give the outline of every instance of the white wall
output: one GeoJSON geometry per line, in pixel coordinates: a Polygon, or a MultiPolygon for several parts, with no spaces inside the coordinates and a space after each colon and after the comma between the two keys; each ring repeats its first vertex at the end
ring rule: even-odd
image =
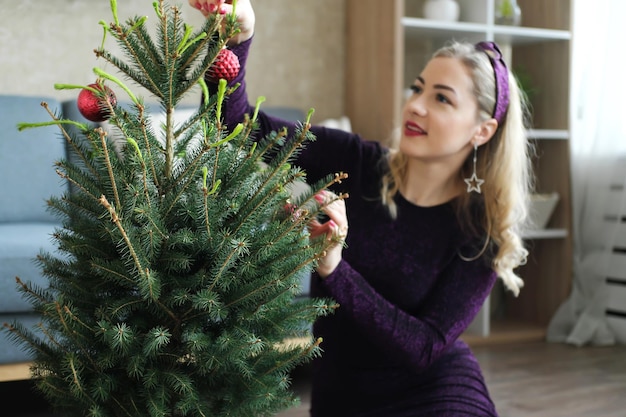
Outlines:
{"type": "Polygon", "coordinates": [[[249,62],[248,79],[250,83],[249,92],[252,99],[260,95],[266,96],[269,104],[298,106],[306,110],[311,107],[315,108],[315,119],[320,120],[324,118],[342,116],[344,110],[345,46],[345,0],[253,0],[257,19],[257,30],[249,62]]]}
{"type": "MultiPolygon", "coordinates": [[[[261,95],[268,97],[266,105],[296,106],[306,110],[311,107],[316,109],[316,119],[341,116],[343,112],[344,42],[345,0],[252,0],[257,16],[257,31],[248,66],[249,94],[252,100],[261,95]]],[[[86,84],[95,80],[92,70],[93,66],[101,66],[104,70],[114,72],[115,68],[96,58],[93,51],[102,41],[102,29],[99,20],[112,21],[109,0],[0,0],[2,23],[0,27],[0,94],[45,95],[63,99],[74,98],[76,91],[58,91],[53,88],[54,83],[86,84]]],[[[120,21],[137,15],[154,19],[152,0],[118,0],[120,21]]],[[[170,4],[181,4],[185,21],[198,27],[204,17],[188,5],[187,0],[181,0],[170,4]]],[[[107,37],[107,49],[118,51],[111,37],[107,37]]],[[[189,97],[188,102],[195,102],[196,97],[189,97]]]]}

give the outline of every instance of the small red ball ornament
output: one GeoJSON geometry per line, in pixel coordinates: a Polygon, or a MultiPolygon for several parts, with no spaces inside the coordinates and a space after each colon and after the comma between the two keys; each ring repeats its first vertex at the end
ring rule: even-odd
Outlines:
{"type": "Polygon", "coordinates": [[[93,83],[88,85],[89,88],[82,89],[77,98],[77,106],[81,114],[87,119],[94,122],[101,122],[107,120],[111,117],[111,112],[109,106],[114,107],[117,105],[117,100],[114,92],[109,87],[99,83],[93,83]],[[97,94],[90,89],[93,89],[103,93],[101,94],[97,94]]]}
{"type": "Polygon", "coordinates": [[[229,49],[221,49],[212,65],[209,69],[207,73],[209,81],[216,83],[221,79],[225,79],[229,82],[233,80],[239,74],[240,66],[238,57],[229,49]]]}

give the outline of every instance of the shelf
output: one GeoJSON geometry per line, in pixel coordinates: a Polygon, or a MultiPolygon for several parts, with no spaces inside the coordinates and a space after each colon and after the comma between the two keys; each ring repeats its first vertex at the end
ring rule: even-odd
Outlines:
{"type": "Polygon", "coordinates": [[[571,40],[571,35],[569,31],[558,30],[526,27],[508,26],[493,26],[494,39],[499,43],[505,44],[520,45],[543,42],[567,40],[571,40]]]}
{"type": "Polygon", "coordinates": [[[530,239],[534,240],[541,239],[555,239],[564,238],[568,237],[568,231],[565,229],[542,229],[540,230],[533,230],[524,232],[522,236],[525,239],[530,239]]]}
{"type": "Polygon", "coordinates": [[[528,131],[528,135],[531,139],[540,140],[538,139],[545,140],[569,140],[570,136],[570,132],[566,130],[554,129],[532,129],[528,131]]]}
{"type": "Polygon", "coordinates": [[[466,22],[451,22],[439,21],[421,18],[408,17],[404,17],[400,20],[408,35],[418,34],[427,37],[444,38],[448,39],[452,35],[457,34],[463,36],[467,36],[484,35],[487,30],[486,24],[466,22]]]}
{"type": "Polygon", "coordinates": [[[493,39],[499,43],[504,44],[519,45],[544,42],[567,40],[571,40],[571,35],[570,31],[527,27],[491,25],[481,23],[463,22],[451,22],[439,21],[421,18],[409,17],[402,17],[401,22],[407,35],[443,40],[447,40],[451,38],[475,40],[480,39],[493,39]]]}

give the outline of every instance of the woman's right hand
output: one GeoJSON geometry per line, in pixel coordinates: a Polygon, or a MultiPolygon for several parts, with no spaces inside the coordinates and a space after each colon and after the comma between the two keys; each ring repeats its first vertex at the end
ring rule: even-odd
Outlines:
{"type": "MultiPolygon", "coordinates": [[[[228,45],[233,46],[241,43],[251,38],[254,34],[255,16],[250,0],[237,0],[235,10],[240,30],[238,34],[229,39],[228,45]]],[[[203,13],[204,17],[212,13],[230,14],[233,10],[233,0],[188,0],[189,4],[203,13]]]]}
{"type": "Polygon", "coordinates": [[[321,235],[325,235],[328,241],[335,241],[328,248],[323,257],[319,259],[316,269],[319,276],[323,279],[332,273],[342,260],[343,244],[347,236],[348,230],[348,223],[344,198],[339,198],[330,191],[325,190],[315,195],[315,198],[319,204],[323,206],[323,211],[330,219],[324,223],[320,223],[317,219],[313,219],[308,225],[311,239],[321,235]]]}

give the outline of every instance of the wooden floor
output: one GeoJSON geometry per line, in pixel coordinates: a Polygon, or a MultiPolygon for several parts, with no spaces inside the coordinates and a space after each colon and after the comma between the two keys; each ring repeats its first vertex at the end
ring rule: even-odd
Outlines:
{"type": "MultiPolygon", "coordinates": [[[[533,343],[509,345],[476,346],[473,350],[482,367],[485,378],[500,417],[626,417],[626,346],[608,347],[577,347],[561,344],[533,343]]],[[[294,390],[302,394],[302,403],[300,407],[280,413],[277,417],[308,417],[308,398],[307,373],[303,371],[294,375],[294,390]]]]}
{"type": "MultiPolygon", "coordinates": [[[[500,417],[626,417],[626,346],[606,347],[585,347],[579,348],[563,344],[522,343],[511,345],[476,346],[472,348],[481,365],[500,417]]],[[[36,401],[30,387],[20,382],[0,382],[0,398],[3,404],[0,408],[0,417],[53,417],[42,409],[42,403],[36,401]],[[12,412],[5,406],[9,401],[14,406],[19,403],[24,407],[21,412],[12,412]]],[[[308,370],[305,366],[294,373],[294,390],[301,395],[301,406],[281,413],[276,417],[308,417],[308,370]]]]}
{"type": "Polygon", "coordinates": [[[481,365],[494,401],[501,417],[530,417],[534,416],[549,417],[626,417],[626,346],[614,347],[587,347],[579,348],[568,345],[539,343],[541,344],[474,348],[475,353],[481,365]]]}

